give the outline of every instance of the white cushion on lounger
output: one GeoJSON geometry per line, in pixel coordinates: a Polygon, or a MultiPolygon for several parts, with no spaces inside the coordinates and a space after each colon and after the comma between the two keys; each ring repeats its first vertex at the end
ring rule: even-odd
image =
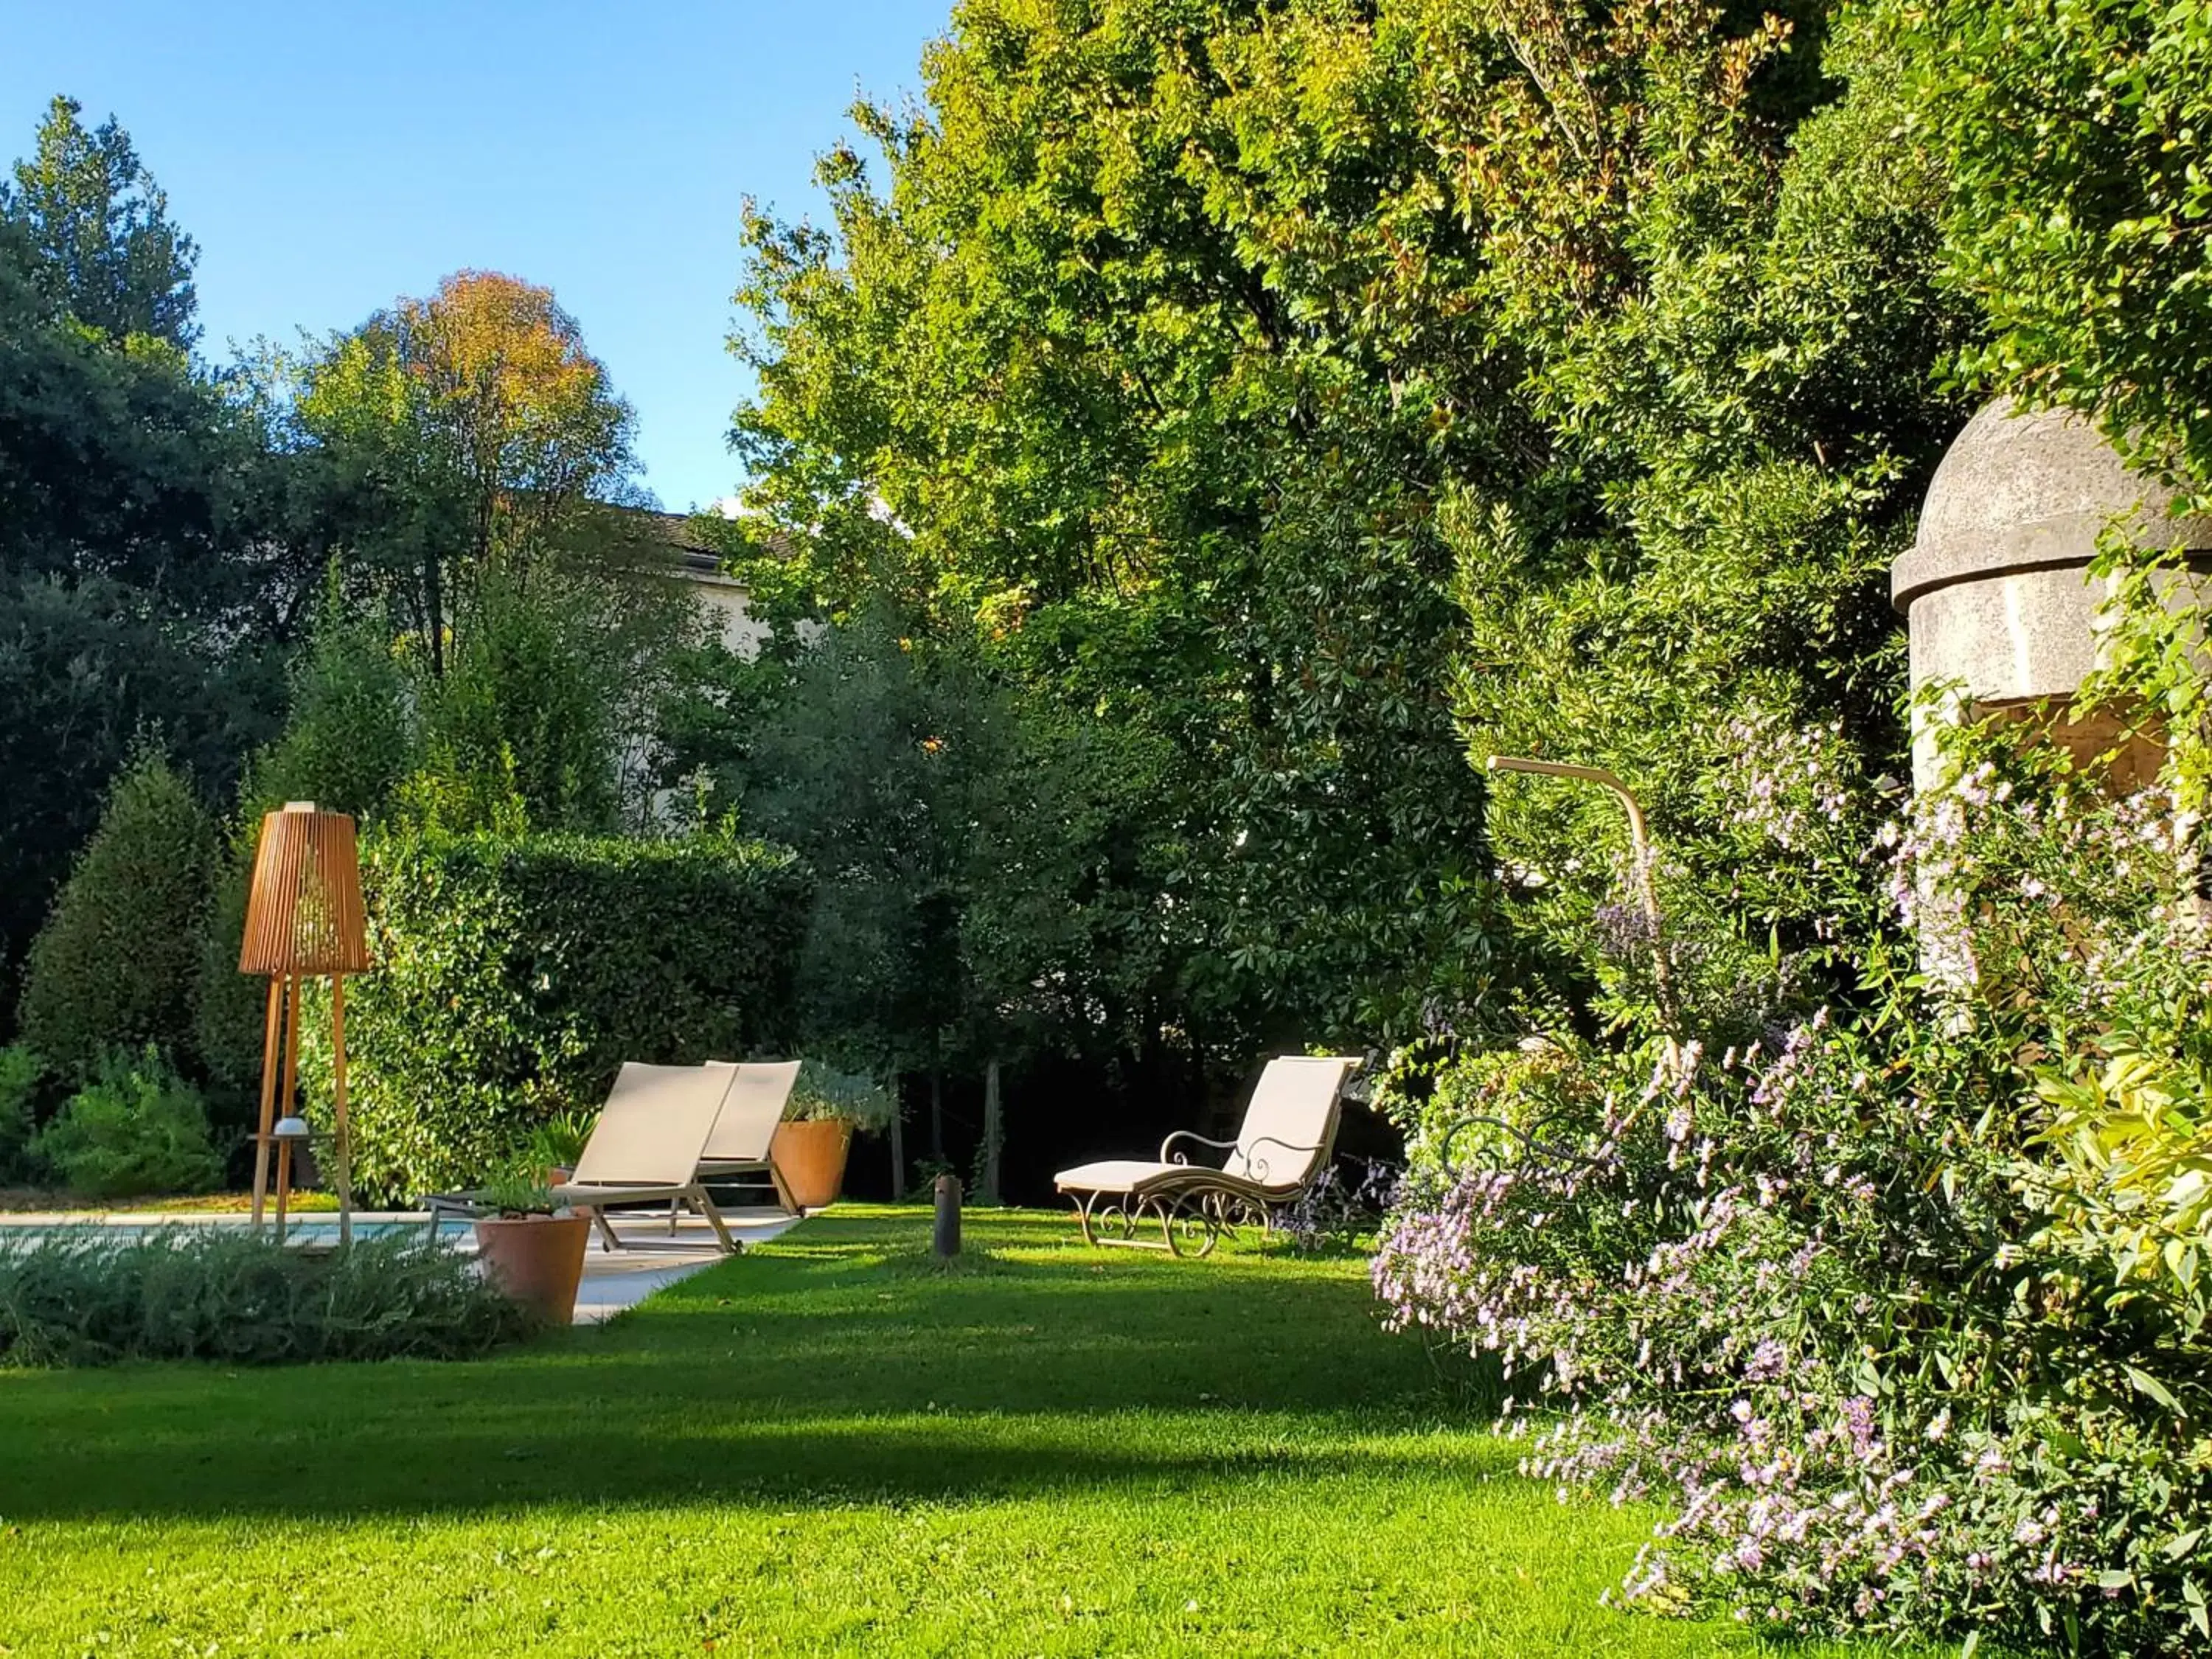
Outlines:
{"type": "Polygon", "coordinates": [[[1054,1178],[1057,1188],[1115,1193],[1131,1192],[1146,1181],[1163,1176],[1192,1172],[1189,1165],[1132,1160],[1108,1160],[1089,1164],[1058,1173],[1054,1178]]]}

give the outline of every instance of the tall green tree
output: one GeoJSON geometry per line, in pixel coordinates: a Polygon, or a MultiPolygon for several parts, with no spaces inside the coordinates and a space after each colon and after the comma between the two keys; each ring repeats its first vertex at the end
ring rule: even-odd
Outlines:
{"type": "MultiPolygon", "coordinates": [[[[922,1081],[934,1106],[946,1081],[1013,1072],[1052,1054],[1105,1066],[1141,1053],[1173,1002],[1179,958],[1162,939],[1171,872],[1136,831],[1164,759],[1142,735],[1067,725],[1049,703],[997,681],[972,651],[918,635],[882,602],[855,612],[801,655],[738,766],[741,820],[802,852],[817,879],[800,975],[809,1046],[851,1067],[922,1081]]],[[[932,1109],[930,1151],[945,1152],[940,1112],[932,1109]]],[[[1014,1099],[1014,1124],[1051,1106],[1014,1099]]]]}
{"type": "Polygon", "coordinates": [[[191,1031],[191,982],[200,955],[216,866],[216,838],[212,820],[190,787],[156,754],[147,754],[121,775],[107,798],[100,822],[30,953],[19,1017],[23,1038],[52,1066],[88,1076],[106,1051],[157,1045],[173,1058],[185,1052],[191,1031]]]}
{"type": "Polygon", "coordinates": [[[430,297],[405,300],[335,340],[303,368],[293,411],[299,460],[319,498],[324,535],[334,550],[385,591],[413,630],[434,675],[441,675],[487,572],[525,586],[541,575],[583,574],[619,581],[665,562],[667,550],[621,507],[640,502],[632,442],[635,419],[550,290],[498,273],[461,271],[446,278],[430,297]]]}
{"type": "Polygon", "coordinates": [[[172,280],[190,261],[118,128],[87,135],[58,107],[0,210],[0,756],[9,785],[0,795],[0,1007],[15,1008],[11,983],[32,935],[96,821],[111,779],[141,738],[152,735],[208,791],[227,795],[246,753],[270,735],[283,699],[276,649],[298,612],[302,582],[266,510],[274,485],[259,423],[186,356],[190,289],[172,280]],[[167,277],[153,252],[162,246],[176,255],[167,277]]]}
{"type": "MultiPolygon", "coordinates": [[[[981,641],[1006,672],[1091,718],[1142,729],[1178,757],[1150,806],[1153,841],[1176,852],[1190,1001],[1249,1041],[1407,1025],[1440,987],[1478,999],[1492,975],[1480,782],[1463,764],[1443,685],[1459,620],[1449,597],[1451,560],[1422,501],[1444,452],[1499,453],[1488,422],[1440,432],[1395,388],[1358,330],[1358,287],[1271,252],[1237,161],[1242,138],[1297,112],[1249,107],[1246,56],[1267,44],[1255,16],[1238,5],[1054,7],[968,4],[924,64],[928,101],[912,112],[857,112],[890,167],[880,194],[858,154],[835,152],[822,168],[836,210],[836,234],[753,220],[745,302],[762,398],[737,418],[762,507],[813,566],[830,603],[880,580],[981,641]]],[[[1340,157],[1300,149],[1311,173],[1338,165],[1342,221],[1387,222],[1419,158],[1408,134],[1375,111],[1340,135],[1340,157]]],[[[1460,366],[1479,409],[1503,404],[1513,368],[1476,343],[1460,366]]]]}
{"type": "Polygon", "coordinates": [[[167,198],[139,158],[130,136],[112,116],[94,129],[82,125],[81,104],[57,94],[38,131],[34,153],[14,165],[12,185],[0,182],[0,216],[20,238],[35,281],[48,302],[86,325],[115,339],[144,334],[187,350],[198,339],[193,278],[198,247],[168,217],[167,198]]]}
{"type": "Polygon", "coordinates": [[[1829,900],[1793,897],[1787,850],[1752,843],[1725,797],[1730,724],[1842,727],[1862,775],[1894,760],[1900,672],[1881,583],[1932,459],[1963,410],[1935,373],[1972,335],[1972,314],[1940,283],[1942,167],[1910,118],[1895,40],[1815,0],[1754,14],[1724,6],[1390,0],[1376,7],[968,0],[926,59],[919,104],[856,112],[882,160],[839,149],[823,162],[834,228],[749,222],[746,352],[762,389],[736,422],[755,489],[830,607],[885,582],[1073,715],[1145,729],[1176,755],[1150,821],[1155,845],[1176,849],[1189,1007],[1235,1011],[1245,1032],[1402,1037],[1433,1023],[1496,1024],[1528,963],[1501,946],[1499,866],[1540,952],[1568,950],[1620,881],[1620,829],[1602,803],[1515,792],[1496,813],[1471,760],[1500,749],[1609,763],[1646,793],[1695,877],[1729,882],[1747,856],[1760,921],[1809,945],[1832,924],[1829,900]]]}

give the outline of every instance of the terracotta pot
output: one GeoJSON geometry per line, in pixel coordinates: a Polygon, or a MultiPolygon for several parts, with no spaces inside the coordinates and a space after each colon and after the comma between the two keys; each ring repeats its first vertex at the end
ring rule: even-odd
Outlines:
{"type": "Polygon", "coordinates": [[[851,1125],[837,1119],[781,1121],[777,1127],[770,1146],[770,1157],[793,1201],[802,1210],[817,1209],[836,1200],[841,1191],[852,1133],[851,1125]]]}
{"type": "Polygon", "coordinates": [[[563,1325],[572,1322],[591,1224],[587,1215],[572,1214],[477,1219],[474,1225],[479,1258],[489,1279],[501,1290],[538,1313],[549,1324],[563,1325]]]}

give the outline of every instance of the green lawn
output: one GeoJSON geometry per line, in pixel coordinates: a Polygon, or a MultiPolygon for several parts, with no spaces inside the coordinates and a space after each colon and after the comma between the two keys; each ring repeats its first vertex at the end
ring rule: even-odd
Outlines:
{"type": "Polygon", "coordinates": [[[878,1653],[1684,1655],[1747,1649],[1734,1630],[1628,1617],[1599,1608],[1650,1517],[1557,1504],[1439,1389],[1418,1345],[1381,1334],[1359,1263],[1231,1254],[1205,1263],[1081,1249],[1060,1217],[969,1218],[969,1245],[990,1254],[950,1274],[927,1266],[923,1211],[844,1208],[690,1281],[606,1329],[560,1333],[494,1361],[232,1371],[185,1365],[0,1376],[0,1651],[43,1655],[878,1653]]]}

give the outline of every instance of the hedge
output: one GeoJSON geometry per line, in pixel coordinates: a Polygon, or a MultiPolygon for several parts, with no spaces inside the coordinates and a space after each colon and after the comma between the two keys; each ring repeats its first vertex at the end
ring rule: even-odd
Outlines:
{"type": "MultiPolygon", "coordinates": [[[[674,1064],[789,1049],[793,1037],[795,965],[811,897],[810,883],[789,850],[712,836],[650,842],[551,836],[435,837],[395,832],[368,836],[362,856],[374,971],[347,981],[346,1028],[357,1189],[369,1201],[404,1200],[422,1192],[478,1183],[549,1116],[599,1104],[623,1060],[674,1064]]],[[[328,1111],[327,1016],[319,1007],[307,1024],[302,1057],[318,1110],[328,1111]]]]}

